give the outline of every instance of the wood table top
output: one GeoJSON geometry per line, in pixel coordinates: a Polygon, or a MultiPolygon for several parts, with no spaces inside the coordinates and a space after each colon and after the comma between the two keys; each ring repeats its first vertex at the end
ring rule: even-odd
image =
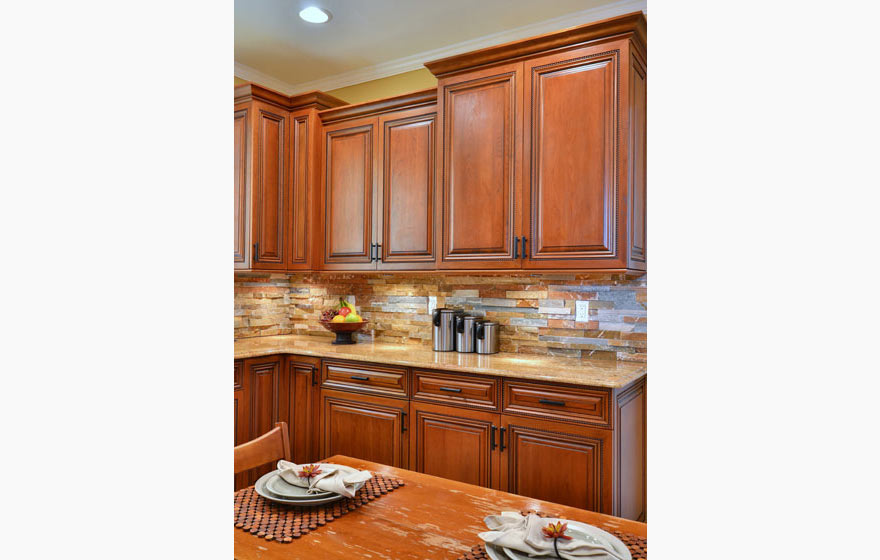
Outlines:
{"type": "Polygon", "coordinates": [[[487,530],[483,522],[485,516],[506,511],[536,510],[549,515],[601,526],[604,530],[616,530],[644,537],[648,536],[646,524],[410,471],[338,455],[321,462],[340,464],[381,473],[404,480],[405,485],[289,543],[270,542],[234,527],[234,557],[239,560],[357,559],[392,560],[414,559],[425,560],[454,560],[482,542],[477,533],[487,530]]]}

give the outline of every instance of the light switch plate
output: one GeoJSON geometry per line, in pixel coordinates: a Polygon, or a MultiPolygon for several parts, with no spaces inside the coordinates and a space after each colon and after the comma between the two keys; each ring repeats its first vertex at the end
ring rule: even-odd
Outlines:
{"type": "Polygon", "coordinates": [[[581,301],[579,299],[576,303],[576,322],[589,322],[589,301],[581,301]]]}
{"type": "Polygon", "coordinates": [[[437,297],[435,296],[429,296],[428,299],[428,307],[427,312],[428,314],[432,314],[437,305],[437,297]]]}

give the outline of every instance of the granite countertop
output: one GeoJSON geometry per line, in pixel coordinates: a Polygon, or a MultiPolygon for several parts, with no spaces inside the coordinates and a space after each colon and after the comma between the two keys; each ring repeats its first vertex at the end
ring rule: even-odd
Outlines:
{"type": "Polygon", "coordinates": [[[239,339],[234,342],[234,353],[235,359],[281,354],[292,354],[389,364],[517,378],[569,383],[610,388],[621,388],[646,375],[647,367],[644,363],[581,359],[528,354],[500,353],[488,355],[452,352],[434,352],[430,347],[422,345],[359,342],[353,345],[331,345],[331,339],[298,335],[277,335],[239,339]]]}

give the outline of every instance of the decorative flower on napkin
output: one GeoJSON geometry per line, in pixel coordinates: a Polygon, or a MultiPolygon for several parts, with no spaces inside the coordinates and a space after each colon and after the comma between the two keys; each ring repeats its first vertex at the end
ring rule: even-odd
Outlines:
{"type": "Polygon", "coordinates": [[[308,465],[304,465],[302,470],[297,473],[297,477],[303,478],[310,479],[322,473],[320,466],[321,465],[312,464],[308,465]]]}
{"type": "Polygon", "coordinates": [[[559,521],[556,523],[551,523],[541,529],[545,537],[553,539],[555,555],[559,557],[557,542],[559,538],[570,540],[573,538],[564,534],[567,530],[567,523],[563,523],[559,521]]]}

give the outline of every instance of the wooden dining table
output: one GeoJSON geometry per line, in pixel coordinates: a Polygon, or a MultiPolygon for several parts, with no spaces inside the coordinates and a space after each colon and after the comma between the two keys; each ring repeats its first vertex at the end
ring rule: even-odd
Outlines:
{"type": "Polygon", "coordinates": [[[392,560],[413,559],[426,560],[457,559],[481,542],[478,533],[485,531],[484,517],[506,511],[537,511],[547,515],[596,525],[607,531],[616,530],[647,538],[646,524],[406,470],[338,455],[323,461],[381,473],[404,481],[405,485],[360,507],[289,543],[269,541],[234,527],[234,557],[239,560],[354,559],[392,560]]]}

